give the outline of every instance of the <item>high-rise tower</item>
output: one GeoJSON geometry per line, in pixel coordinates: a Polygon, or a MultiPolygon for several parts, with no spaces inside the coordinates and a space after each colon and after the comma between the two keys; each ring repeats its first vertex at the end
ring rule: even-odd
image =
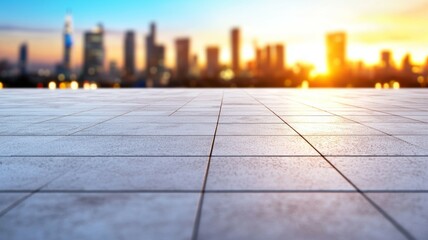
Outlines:
{"type": "Polygon", "coordinates": [[[180,38],[176,40],[176,76],[178,80],[183,80],[187,78],[189,74],[190,68],[190,39],[188,38],[180,38]]]}
{"type": "Polygon", "coordinates": [[[22,43],[19,49],[19,70],[21,75],[23,76],[27,74],[27,70],[28,52],[28,48],[26,43],[22,43]]]}
{"type": "Polygon", "coordinates": [[[241,44],[241,38],[240,29],[238,28],[233,28],[231,32],[231,51],[232,69],[236,76],[239,74],[240,70],[240,64],[241,44]]]}
{"type": "Polygon", "coordinates": [[[71,14],[67,14],[65,19],[64,30],[64,48],[63,65],[66,76],[67,75],[68,77],[71,71],[71,53],[73,45],[73,36],[72,38],[73,31],[73,27],[72,18],[71,14]]]}
{"type": "Polygon", "coordinates": [[[85,32],[84,37],[84,57],[83,72],[85,80],[98,81],[100,80],[104,71],[104,59],[105,55],[104,48],[104,29],[101,24],[91,31],[85,32]]]}
{"type": "Polygon", "coordinates": [[[132,31],[127,31],[125,37],[124,66],[125,77],[130,78],[128,77],[133,77],[135,74],[136,69],[135,64],[135,33],[132,31]]]}

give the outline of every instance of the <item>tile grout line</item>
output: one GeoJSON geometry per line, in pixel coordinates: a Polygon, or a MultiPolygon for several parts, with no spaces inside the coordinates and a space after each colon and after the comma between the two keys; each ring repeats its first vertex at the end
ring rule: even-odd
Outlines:
{"type": "MultiPolygon", "coordinates": [[[[315,106],[310,105],[303,102],[297,101],[293,101],[304,105],[309,106],[328,113],[345,119],[361,125],[363,126],[371,129],[385,134],[386,135],[398,140],[414,146],[418,148],[425,149],[417,145],[402,139],[396,136],[400,136],[403,134],[390,134],[386,132],[368,125],[366,125],[366,123],[359,122],[349,118],[346,116],[341,115],[331,112],[327,110],[321,109],[315,106]]],[[[421,121],[414,119],[409,118],[394,114],[392,114],[378,110],[376,110],[368,108],[361,107],[349,104],[340,102],[341,101],[334,100],[333,102],[350,106],[366,110],[378,112],[385,114],[388,114],[385,116],[392,116],[399,117],[411,120],[419,121],[419,123],[425,123],[421,121]]],[[[410,133],[408,136],[412,136],[410,133]]]]}
{"type": "Polygon", "coordinates": [[[416,238],[410,234],[410,233],[385,211],[371,199],[361,190],[347,177],[333,164],[317,149],[302,135],[295,129],[278,115],[263,103],[251,95],[247,92],[246,93],[250,96],[255,100],[264,106],[270,111],[283,121],[283,122],[291,128],[308,144],[331,166],[334,169],[353,187],[354,187],[359,194],[367,201],[382,215],[401,233],[408,239],[413,240],[416,238]]]}
{"type": "MultiPolygon", "coordinates": [[[[58,189],[47,189],[45,190],[41,189],[36,193],[43,193],[47,194],[52,193],[80,193],[84,194],[97,193],[110,193],[114,194],[131,193],[187,193],[191,194],[198,193],[202,193],[202,190],[190,190],[158,189],[160,190],[152,189],[132,189],[112,190],[94,189],[90,190],[58,189]]],[[[240,190],[214,189],[212,190],[205,190],[204,192],[205,194],[210,193],[268,193],[360,193],[356,190],[342,190],[338,189],[326,190],[318,189],[320,190],[301,190],[297,189],[293,190],[267,189],[254,189],[240,190]]],[[[380,193],[421,193],[428,194],[428,189],[426,190],[362,190],[362,192],[367,193],[375,194],[380,193]]],[[[11,193],[31,193],[37,190],[24,190],[0,190],[0,194],[11,193]]]]}
{"type": "MultiPolygon", "coordinates": [[[[359,122],[355,120],[351,119],[346,116],[340,115],[320,108],[315,106],[310,105],[304,102],[295,100],[288,99],[288,100],[301,104],[305,105],[309,107],[314,108],[327,113],[347,120],[360,125],[376,131],[384,134],[385,135],[393,138],[400,141],[400,142],[404,142],[418,148],[426,150],[428,149],[419,146],[415,144],[402,139],[396,136],[425,136],[423,135],[416,135],[408,134],[410,135],[404,134],[390,134],[381,130],[365,124],[366,123],[359,122]]],[[[343,103],[337,101],[333,101],[333,102],[350,106],[363,109],[366,110],[375,111],[383,113],[385,113],[384,112],[376,110],[368,109],[362,107],[354,106],[349,104],[343,103]]],[[[380,136],[378,135],[360,135],[363,136],[380,136]]],[[[399,116],[386,113],[384,114],[388,114],[390,116],[399,116]]],[[[285,122],[281,117],[277,115],[279,118],[285,122]]],[[[349,136],[359,136],[357,135],[346,135],[349,136]]],[[[285,124],[289,125],[291,127],[288,123],[285,124]]],[[[312,136],[310,135],[305,135],[308,136],[312,136]]],[[[275,114],[272,110],[271,111],[275,114]]]]}
{"type": "MultiPolygon", "coordinates": [[[[146,108],[154,104],[152,102],[151,104],[144,106],[135,108],[130,110],[126,112],[115,116],[106,120],[96,123],[85,128],[81,129],[77,131],[66,135],[67,136],[74,136],[74,134],[81,132],[101,124],[105,123],[109,121],[125,115],[134,111],[146,108]]],[[[156,102],[162,101],[168,99],[168,97],[166,97],[156,102]]]]}
{"type": "Polygon", "coordinates": [[[209,171],[212,157],[215,143],[216,136],[219,124],[222,109],[224,97],[224,91],[222,91],[222,96],[219,110],[218,115],[216,127],[214,133],[212,142],[209,156],[206,169],[202,188],[199,201],[192,233],[192,235],[191,239],[193,240],[197,240],[198,238],[200,224],[202,213],[202,209],[204,201],[209,171]]]}
{"type": "MultiPolygon", "coordinates": [[[[44,188],[57,179],[63,176],[69,172],[73,170],[74,169],[70,169],[66,171],[65,171],[57,176],[48,181],[44,184],[38,188],[34,190],[29,192],[29,194],[19,199],[6,208],[4,210],[0,211],[0,218],[1,218],[7,214],[9,212],[34,195],[34,194],[42,192],[43,187],[44,188]]],[[[0,193],[3,193],[3,191],[0,191],[0,193]]]]}
{"type": "Polygon", "coordinates": [[[202,94],[202,92],[199,93],[199,94],[188,101],[177,109],[167,116],[171,116],[173,115],[181,109],[186,106],[186,105],[194,100],[202,94]]]}

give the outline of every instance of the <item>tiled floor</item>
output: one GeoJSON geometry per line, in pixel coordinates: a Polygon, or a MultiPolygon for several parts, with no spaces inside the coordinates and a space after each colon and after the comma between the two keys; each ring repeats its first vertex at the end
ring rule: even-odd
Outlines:
{"type": "Polygon", "coordinates": [[[0,90],[0,239],[239,239],[428,239],[428,90],[294,90],[272,89],[155,89],[145,90],[50,91],[46,90],[0,90]]]}

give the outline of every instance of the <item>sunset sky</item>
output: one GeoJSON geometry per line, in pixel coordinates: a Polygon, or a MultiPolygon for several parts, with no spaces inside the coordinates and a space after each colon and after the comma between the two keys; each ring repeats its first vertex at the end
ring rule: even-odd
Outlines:
{"type": "Polygon", "coordinates": [[[243,53],[245,61],[253,57],[253,45],[256,43],[262,46],[267,43],[285,43],[287,47],[287,63],[305,62],[314,64],[319,72],[325,71],[325,33],[332,31],[347,31],[349,40],[347,57],[351,60],[362,60],[370,64],[379,62],[379,52],[385,48],[394,51],[394,57],[398,62],[406,52],[412,53],[415,63],[422,63],[428,55],[428,2],[424,0],[345,0],[228,0],[158,0],[154,1],[144,0],[121,1],[117,0],[94,1],[72,0],[16,0],[12,1],[4,0],[0,9],[0,59],[6,58],[16,63],[18,52],[18,46],[23,42],[28,42],[30,62],[51,66],[62,59],[62,30],[65,14],[69,8],[73,13],[75,45],[73,51],[73,66],[80,67],[83,49],[82,42],[83,31],[88,30],[101,21],[107,30],[106,41],[106,62],[116,60],[121,66],[122,62],[124,32],[130,28],[138,33],[137,44],[137,64],[142,70],[144,62],[143,36],[147,34],[149,22],[154,21],[158,24],[158,42],[167,45],[167,65],[174,66],[174,54],[173,43],[175,38],[187,36],[191,38],[192,52],[197,53],[203,65],[205,59],[205,47],[209,45],[219,45],[222,49],[222,61],[227,62],[229,58],[229,32],[231,28],[237,26],[241,28],[243,37],[243,53]]]}

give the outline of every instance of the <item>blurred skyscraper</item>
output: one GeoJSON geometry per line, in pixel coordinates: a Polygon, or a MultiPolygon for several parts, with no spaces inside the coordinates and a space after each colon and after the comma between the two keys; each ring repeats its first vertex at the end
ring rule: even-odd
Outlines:
{"type": "Polygon", "coordinates": [[[278,44],[276,45],[275,46],[275,71],[278,75],[279,74],[283,73],[285,65],[285,48],[283,44],[278,44]]]}
{"type": "Polygon", "coordinates": [[[21,76],[25,76],[27,74],[27,70],[28,52],[28,48],[26,43],[22,43],[19,49],[19,71],[21,76]]]}
{"type": "Polygon", "coordinates": [[[101,24],[91,31],[84,33],[84,61],[83,72],[84,80],[96,81],[100,81],[104,72],[104,60],[105,56],[104,47],[104,30],[101,24]]]}
{"type": "Polygon", "coordinates": [[[125,36],[124,53],[124,74],[126,79],[133,78],[135,75],[136,70],[135,59],[135,46],[136,48],[135,41],[135,33],[132,31],[127,31],[125,36]]]}
{"type": "Polygon", "coordinates": [[[342,32],[338,32],[334,33],[327,34],[326,40],[327,50],[327,63],[329,74],[332,76],[340,76],[345,72],[347,63],[347,53],[346,48],[347,42],[346,37],[346,33],[342,32]]]}
{"type": "Polygon", "coordinates": [[[402,72],[405,74],[411,74],[413,73],[412,68],[413,70],[413,65],[412,63],[411,56],[410,54],[406,54],[403,58],[402,63],[402,72]]]}
{"type": "Polygon", "coordinates": [[[264,53],[264,57],[263,70],[265,75],[270,75],[274,72],[272,72],[273,55],[271,49],[272,49],[270,45],[267,45],[265,48],[264,53]]]}
{"type": "Polygon", "coordinates": [[[207,78],[213,78],[211,79],[217,78],[220,71],[220,65],[219,61],[220,57],[220,49],[217,47],[208,47],[206,50],[206,74],[207,78]]]}
{"type": "Polygon", "coordinates": [[[190,39],[188,38],[180,38],[175,41],[176,48],[176,77],[180,82],[188,77],[190,68],[190,39]]]}
{"type": "Polygon", "coordinates": [[[381,56],[380,72],[378,78],[383,81],[389,81],[393,79],[394,77],[394,69],[393,64],[392,55],[391,51],[387,50],[385,50],[381,52],[381,56]]]}
{"type": "Polygon", "coordinates": [[[240,67],[241,47],[241,36],[240,29],[238,28],[233,28],[231,32],[231,55],[232,65],[232,69],[235,74],[235,76],[238,76],[240,72],[240,67]]]}
{"type": "Polygon", "coordinates": [[[154,69],[157,65],[156,52],[156,27],[155,23],[151,23],[150,27],[150,31],[148,35],[146,37],[146,70],[149,76],[151,72],[154,72],[153,67],[154,69]]]}
{"type": "Polygon", "coordinates": [[[255,72],[256,76],[260,76],[263,75],[263,49],[256,47],[255,52],[255,72]]]}
{"type": "Polygon", "coordinates": [[[69,79],[71,72],[71,54],[73,43],[73,39],[72,35],[73,31],[72,18],[71,14],[67,14],[65,19],[64,30],[64,50],[63,63],[64,73],[67,79],[68,77],[69,79]]]}
{"type": "Polygon", "coordinates": [[[121,83],[121,76],[119,68],[116,61],[110,61],[109,68],[109,83],[112,84],[116,84],[121,83]]]}
{"type": "Polygon", "coordinates": [[[390,69],[392,66],[392,55],[391,51],[387,50],[385,50],[381,52],[381,66],[386,69],[390,69]]]}
{"type": "Polygon", "coordinates": [[[155,23],[151,23],[150,28],[150,33],[146,37],[146,73],[147,81],[146,85],[149,87],[154,86],[165,86],[169,83],[170,73],[167,73],[165,66],[165,47],[162,45],[156,45],[156,27],[155,23]]]}

